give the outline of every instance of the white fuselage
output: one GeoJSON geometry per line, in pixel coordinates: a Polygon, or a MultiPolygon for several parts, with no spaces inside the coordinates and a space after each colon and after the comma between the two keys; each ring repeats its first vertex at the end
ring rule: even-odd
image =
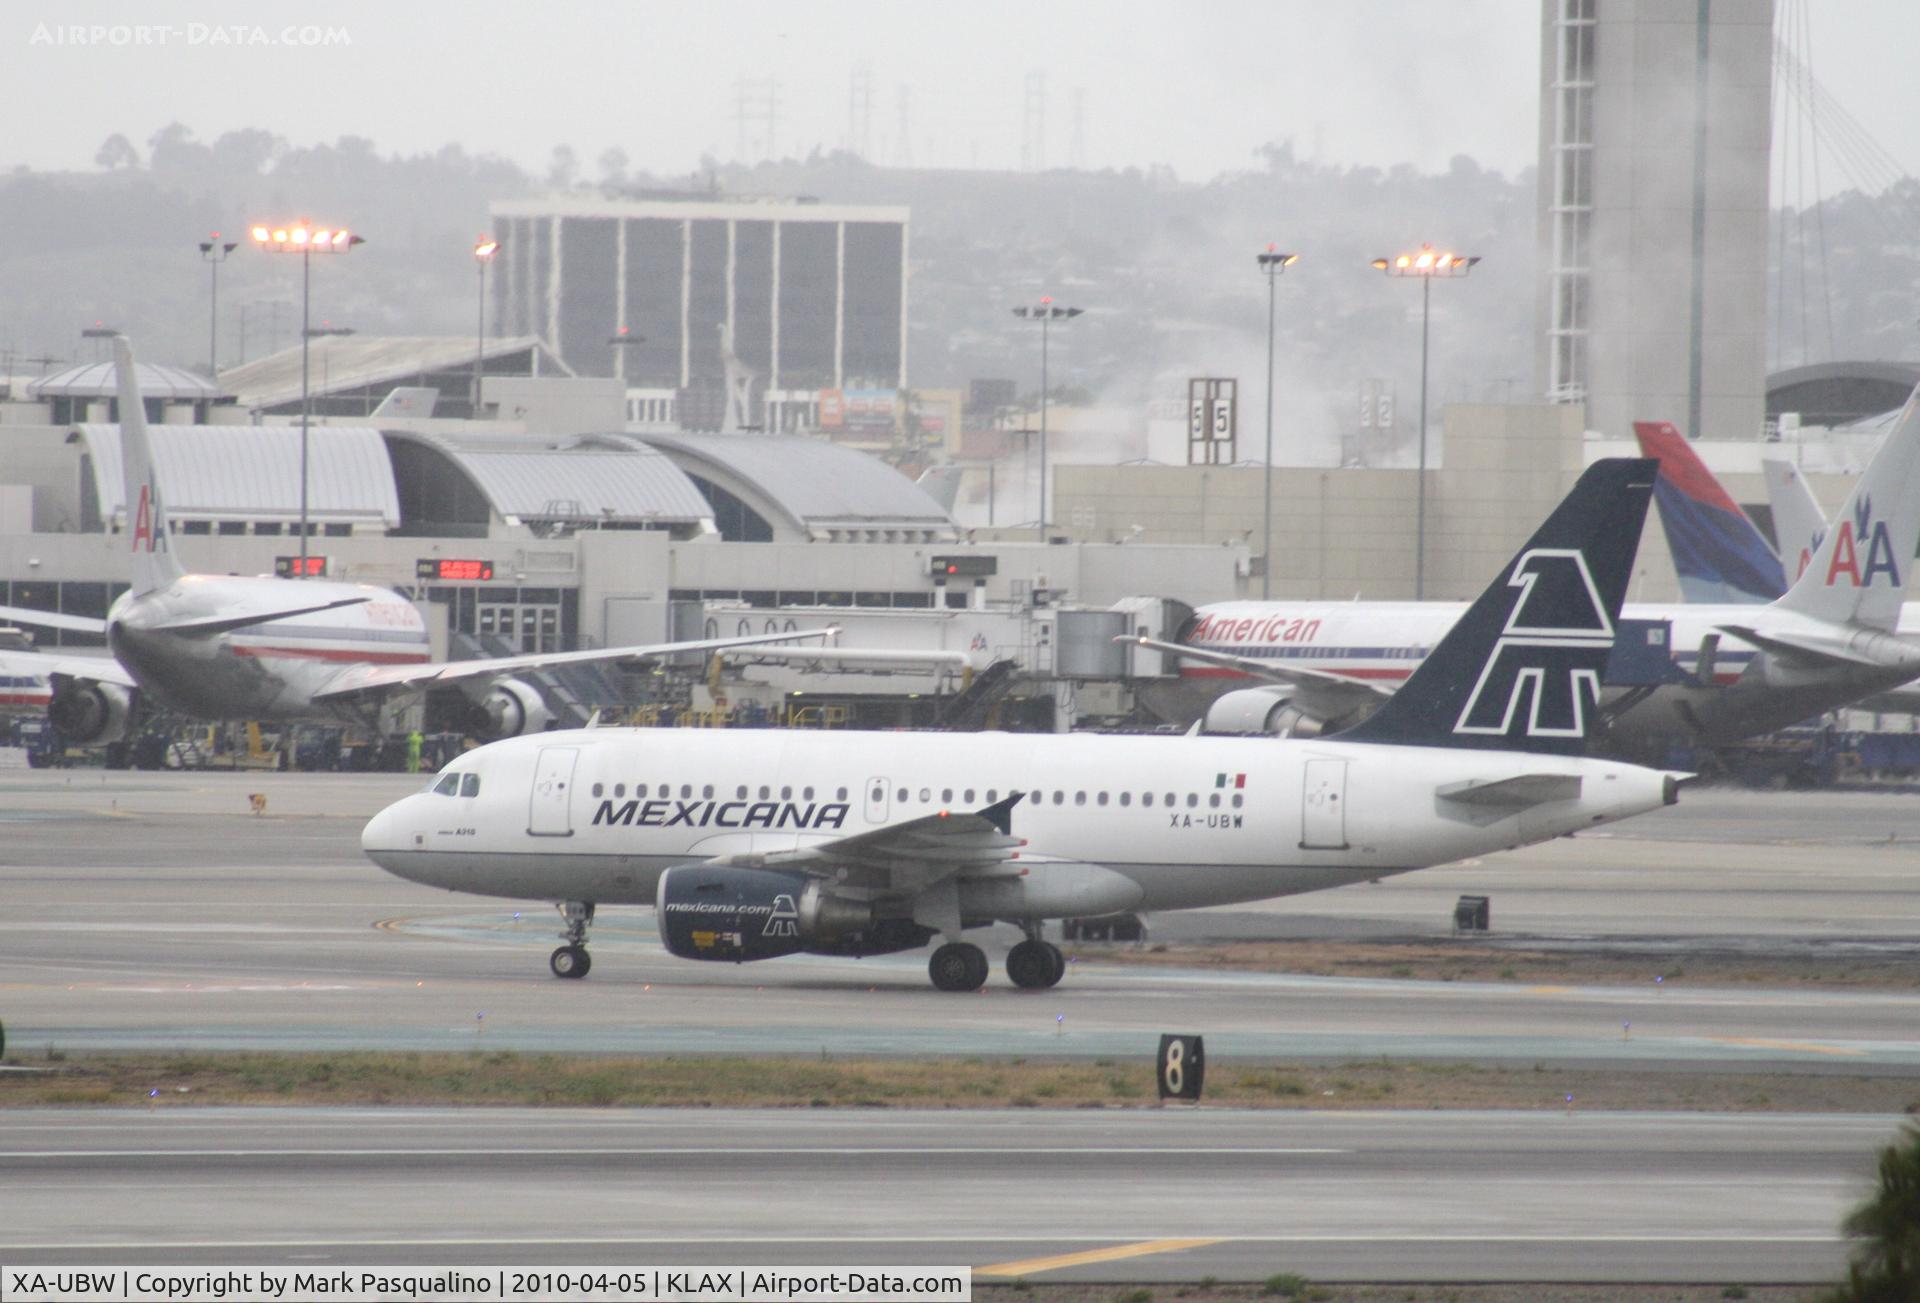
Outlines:
{"type": "MultiPolygon", "coordinates": [[[[1905,663],[1807,666],[1790,664],[1722,630],[1727,624],[1747,627],[1767,635],[1815,640],[1878,635],[1849,629],[1769,606],[1629,603],[1620,611],[1623,618],[1669,622],[1674,660],[1688,673],[1699,674],[1702,644],[1711,636],[1718,638],[1709,680],[1698,686],[1663,686],[1612,721],[1611,736],[1626,743],[1685,736],[1724,742],[1776,729],[1895,686],[1920,672],[1920,640],[1904,650],[1905,663]]],[[[1463,602],[1225,602],[1200,608],[1184,641],[1200,650],[1224,652],[1392,687],[1402,684],[1467,609],[1463,602]]],[[[1189,661],[1181,667],[1181,684],[1190,686],[1189,706],[1254,681],[1239,670],[1189,661]]]]}
{"type": "Polygon", "coordinates": [[[108,615],[108,640],[115,657],[141,687],[171,708],[199,718],[337,721],[348,717],[342,710],[315,703],[314,696],[346,671],[358,666],[423,663],[429,659],[428,633],[416,607],[391,590],[368,585],[309,580],[188,574],[153,592],[118,598],[108,615]],[[255,608],[263,613],[358,598],[357,603],[214,633],[169,632],[157,626],[203,619],[229,619],[255,608]]]}
{"type": "Polygon", "coordinates": [[[1536,842],[1657,808],[1674,797],[1672,775],[1621,763],[1508,752],[1248,738],[1009,734],[783,733],[594,729],[515,738],[478,748],[449,765],[478,790],[471,796],[422,792],[390,806],[366,825],[362,847],[373,860],[397,875],[449,890],[528,899],[652,904],[660,872],[674,865],[811,847],[947,811],[970,813],[1021,791],[1010,832],[1027,843],[1016,861],[1038,884],[1051,866],[1096,865],[1120,874],[1139,890],[1123,907],[1148,910],[1215,906],[1316,890],[1536,842]],[[1452,786],[1523,776],[1577,776],[1575,795],[1525,807],[1464,803],[1439,794],[1452,786]]]}

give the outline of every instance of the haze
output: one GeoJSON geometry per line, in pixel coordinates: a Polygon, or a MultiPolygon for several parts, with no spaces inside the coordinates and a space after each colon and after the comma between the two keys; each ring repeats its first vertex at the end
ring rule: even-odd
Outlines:
{"type": "MultiPolygon", "coordinates": [[[[452,7],[343,2],[297,11],[211,1],[196,4],[116,3],[19,6],[8,14],[8,79],[16,104],[43,106],[0,147],[0,164],[45,170],[88,169],[102,141],[118,131],[140,146],[166,123],[182,121],[203,140],[240,127],[262,127],[298,146],[362,135],[384,153],[430,152],[450,143],[505,156],[537,173],[561,143],[588,162],[617,146],[637,169],[663,174],[693,171],[704,155],[731,162],[843,149],[850,143],[849,85],[857,66],[872,70],[866,155],[877,164],[1010,169],[1023,166],[1029,72],[1045,74],[1043,164],[1097,168],[1166,165],[1188,182],[1256,166],[1259,145],[1289,139],[1304,160],[1437,170],[1461,153],[1511,176],[1535,161],[1539,0],[1456,0],[1440,6],[1380,0],[1234,0],[1177,6],[1128,0],[985,1],[944,7],[876,1],[523,5],[492,0],[452,7]],[[749,122],[744,159],[736,107],[741,82],[779,82],[771,142],[761,114],[749,122]],[[285,19],[336,34],[313,45],[278,45],[285,19]]],[[[1920,87],[1902,55],[1920,43],[1920,9],[1907,0],[1845,0],[1815,8],[1812,52],[1817,74],[1903,166],[1919,155],[1920,87]]],[[[1845,186],[1835,167],[1823,188],[1845,186]]]]}

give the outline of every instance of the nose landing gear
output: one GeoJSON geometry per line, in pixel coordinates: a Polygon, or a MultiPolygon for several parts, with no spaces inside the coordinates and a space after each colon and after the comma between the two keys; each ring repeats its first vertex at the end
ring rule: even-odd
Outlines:
{"type": "Polygon", "coordinates": [[[555,949],[550,956],[550,968],[556,977],[568,979],[584,978],[590,970],[591,959],[585,945],[587,929],[594,916],[595,906],[593,902],[569,901],[556,906],[566,923],[566,929],[561,935],[567,944],[555,949]]]}

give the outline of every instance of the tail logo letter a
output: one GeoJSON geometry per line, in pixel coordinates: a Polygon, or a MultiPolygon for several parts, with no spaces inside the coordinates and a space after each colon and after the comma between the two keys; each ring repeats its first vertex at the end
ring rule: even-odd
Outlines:
{"type": "Polygon", "coordinates": [[[1507,583],[1521,590],[1452,731],[1457,734],[1508,735],[1520,722],[1527,737],[1584,737],[1588,708],[1599,701],[1601,671],[1614,640],[1614,627],[1582,553],[1566,549],[1530,549],[1519,558],[1507,583]]]}
{"type": "Polygon", "coordinates": [[[142,484],[135,513],[131,539],[132,551],[166,551],[166,538],[155,530],[155,520],[162,508],[157,487],[150,484],[142,484]]]}

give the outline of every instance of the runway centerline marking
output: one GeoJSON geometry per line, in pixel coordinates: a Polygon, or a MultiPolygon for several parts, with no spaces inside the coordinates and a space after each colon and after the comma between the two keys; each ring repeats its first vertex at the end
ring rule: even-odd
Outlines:
{"type": "Polygon", "coordinates": [[[1010,1276],[1017,1277],[1072,1267],[1206,1247],[1226,1242],[1219,1238],[1203,1239],[1169,1239],[1151,1240],[1047,1257],[1001,1263],[975,1268],[975,1275],[1010,1276]]]}

